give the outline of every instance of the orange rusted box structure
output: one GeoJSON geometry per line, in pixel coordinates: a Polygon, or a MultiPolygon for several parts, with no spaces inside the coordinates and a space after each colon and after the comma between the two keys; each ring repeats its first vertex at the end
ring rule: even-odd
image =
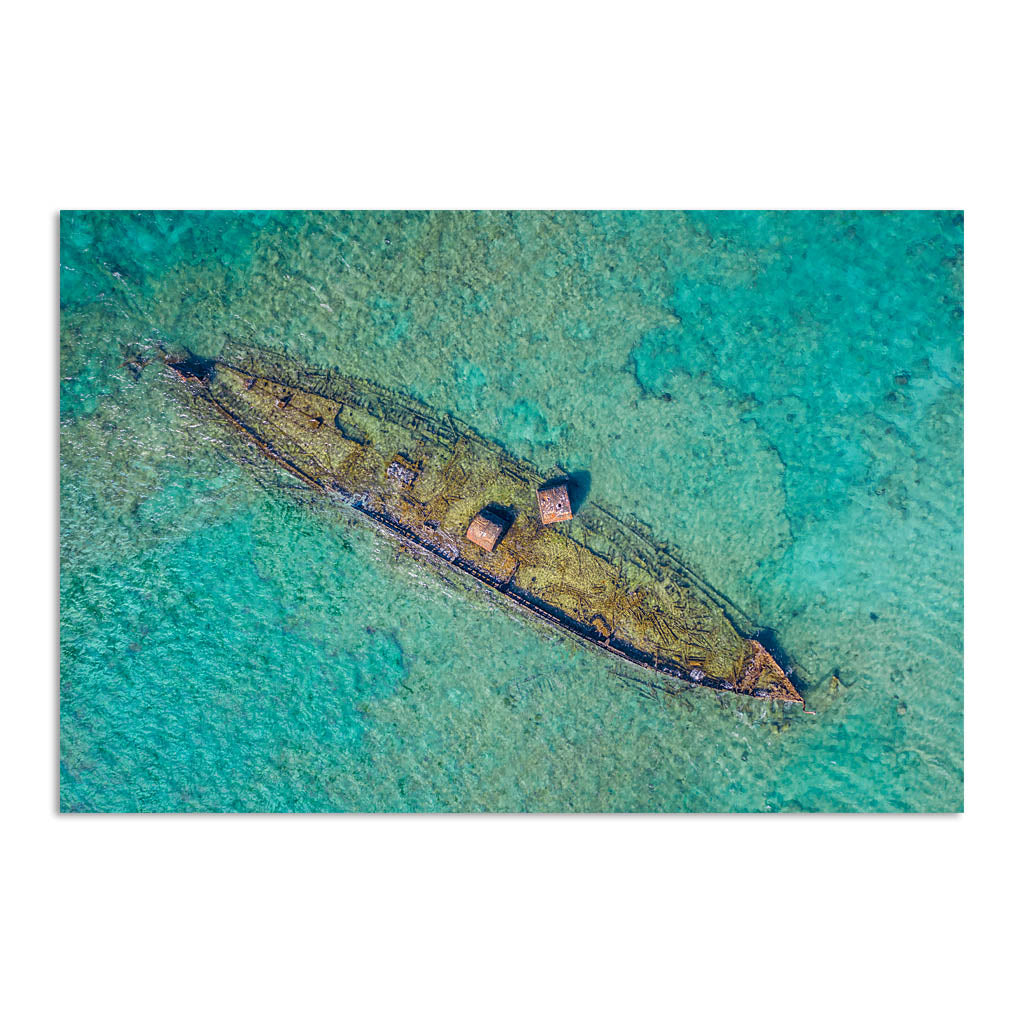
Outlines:
{"type": "Polygon", "coordinates": [[[469,540],[488,551],[493,550],[505,529],[506,524],[496,516],[486,511],[479,512],[471,523],[466,535],[469,540]]]}
{"type": "Polygon", "coordinates": [[[573,519],[567,488],[564,482],[547,486],[537,491],[537,496],[541,521],[544,525],[569,520],[573,519]]]}

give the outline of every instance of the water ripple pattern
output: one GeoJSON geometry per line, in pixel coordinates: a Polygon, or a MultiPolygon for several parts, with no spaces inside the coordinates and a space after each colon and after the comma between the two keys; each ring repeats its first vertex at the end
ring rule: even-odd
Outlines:
{"type": "Polygon", "coordinates": [[[61,551],[60,808],[71,811],[957,811],[963,803],[963,221],[958,213],[66,213],[61,216],[61,551]],[[608,661],[503,612],[482,596],[447,586],[384,539],[309,507],[291,477],[238,458],[237,443],[185,402],[154,355],[161,344],[215,357],[227,343],[268,346],[309,364],[377,380],[456,416],[541,469],[589,473],[594,500],[638,515],[779,642],[798,667],[813,717],[709,691],[651,700],[625,685],[608,661]]]}

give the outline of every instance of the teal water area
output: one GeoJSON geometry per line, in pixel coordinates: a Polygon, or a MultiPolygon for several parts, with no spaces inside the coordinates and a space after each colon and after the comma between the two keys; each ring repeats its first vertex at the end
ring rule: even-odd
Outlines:
{"type": "Polygon", "coordinates": [[[61,216],[60,808],[74,811],[956,811],[963,805],[963,217],[956,213],[69,213],[61,216]],[[292,479],[239,455],[238,442],[189,403],[154,355],[158,344],[214,357],[228,342],[272,347],[308,364],[371,378],[455,415],[541,470],[589,473],[589,499],[638,516],[761,626],[771,628],[798,672],[812,716],[698,688],[677,699],[645,697],[619,676],[620,666],[500,609],[483,594],[447,584],[385,540],[308,501],[292,479]]]}

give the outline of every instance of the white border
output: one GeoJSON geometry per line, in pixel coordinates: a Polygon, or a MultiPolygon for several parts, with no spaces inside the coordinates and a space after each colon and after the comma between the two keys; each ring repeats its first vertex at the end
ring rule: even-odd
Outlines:
{"type": "Polygon", "coordinates": [[[186,2],[171,6],[53,4],[15,10],[6,34],[8,221],[4,258],[6,353],[2,406],[7,428],[6,741],[2,747],[6,801],[5,1000],[12,1020],[422,1019],[475,1020],[571,1019],[862,1020],[867,1015],[936,1020],[1001,1018],[1016,1001],[1009,989],[1021,891],[1009,830],[1019,798],[1010,731],[1016,709],[1017,518],[1021,233],[1015,97],[1021,88],[1015,29],[979,5],[868,3],[827,11],[819,4],[722,4],[671,13],[663,5],[523,4],[507,7],[376,4],[373,14],[300,2],[281,8],[186,2]],[[62,207],[966,207],[968,244],[968,814],[948,817],[300,818],[60,818],[54,813],[56,506],[55,211],[62,207]]]}

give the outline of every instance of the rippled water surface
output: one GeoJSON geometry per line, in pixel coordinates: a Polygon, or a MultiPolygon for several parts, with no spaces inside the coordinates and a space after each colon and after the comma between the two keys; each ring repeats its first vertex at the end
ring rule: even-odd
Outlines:
{"type": "Polygon", "coordinates": [[[281,214],[67,213],[61,217],[61,808],[70,811],[457,811],[957,810],[962,807],[963,219],[954,213],[564,213],[281,214]],[[811,715],[697,689],[680,699],[647,699],[625,686],[608,660],[502,612],[481,595],[448,587],[377,536],[309,505],[288,480],[240,463],[223,431],[188,404],[153,355],[154,342],[215,356],[228,340],[274,348],[305,362],[375,379],[456,415],[542,470],[588,471],[594,500],[637,515],[778,640],[801,674],[811,715]]]}

